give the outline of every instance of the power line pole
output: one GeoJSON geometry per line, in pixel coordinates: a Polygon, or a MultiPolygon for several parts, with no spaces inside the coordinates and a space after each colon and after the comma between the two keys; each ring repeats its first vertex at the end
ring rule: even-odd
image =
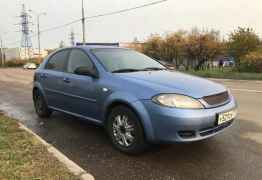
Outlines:
{"type": "Polygon", "coordinates": [[[86,42],[85,31],[85,13],[84,4],[84,0],[82,0],[82,26],[83,40],[83,44],[84,46],[86,42]]]}
{"type": "Polygon", "coordinates": [[[20,23],[22,35],[21,44],[21,48],[25,48],[25,58],[30,58],[30,51],[32,48],[32,43],[30,35],[31,32],[30,25],[31,24],[33,23],[29,21],[31,17],[27,11],[26,12],[25,4],[22,4],[22,11],[19,17],[21,18],[21,22],[20,23]]]}

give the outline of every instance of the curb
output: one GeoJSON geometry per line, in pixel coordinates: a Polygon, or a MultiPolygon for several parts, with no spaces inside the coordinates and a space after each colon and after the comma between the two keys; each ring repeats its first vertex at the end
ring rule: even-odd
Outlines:
{"type": "Polygon", "coordinates": [[[43,139],[28,128],[24,125],[22,123],[18,122],[20,128],[26,131],[32,135],[44,145],[47,149],[49,153],[50,153],[56,158],[63,164],[65,165],[68,170],[76,176],[80,177],[81,180],[95,180],[95,179],[92,175],[88,173],[82,168],[74,162],[67,157],[61,152],[55,148],[55,147],[48,143],[43,139]]]}

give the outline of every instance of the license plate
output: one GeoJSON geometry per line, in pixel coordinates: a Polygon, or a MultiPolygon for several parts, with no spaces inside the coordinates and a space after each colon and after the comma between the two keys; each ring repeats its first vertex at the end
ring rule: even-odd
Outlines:
{"type": "Polygon", "coordinates": [[[218,115],[217,125],[220,125],[229,121],[230,121],[235,118],[237,113],[236,110],[232,110],[224,113],[222,113],[218,115]]]}

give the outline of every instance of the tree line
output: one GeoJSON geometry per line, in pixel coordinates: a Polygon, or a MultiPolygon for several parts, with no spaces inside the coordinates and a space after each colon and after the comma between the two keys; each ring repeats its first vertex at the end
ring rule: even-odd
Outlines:
{"type": "Polygon", "coordinates": [[[156,34],[151,35],[145,42],[141,44],[134,41],[132,49],[134,48],[156,59],[166,61],[174,64],[177,68],[182,65],[186,70],[191,69],[198,70],[212,67],[213,61],[226,57],[233,57],[235,64],[235,70],[240,71],[262,72],[262,50],[261,41],[259,37],[252,28],[245,28],[239,27],[239,28],[230,33],[227,39],[221,38],[219,31],[213,30],[201,30],[194,28],[190,31],[182,31],[182,30],[170,33],[167,33],[163,36],[156,34]]]}

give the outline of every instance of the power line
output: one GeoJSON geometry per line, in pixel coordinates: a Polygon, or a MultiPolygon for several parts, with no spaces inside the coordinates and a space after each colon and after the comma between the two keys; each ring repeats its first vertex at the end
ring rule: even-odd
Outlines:
{"type": "MultiPolygon", "coordinates": [[[[155,1],[141,5],[132,7],[131,8],[127,8],[116,11],[105,13],[103,13],[91,16],[86,16],[85,19],[93,19],[108,16],[119,14],[126,12],[127,12],[143,8],[155,5],[169,1],[167,0],[157,0],[159,1],[155,1]]],[[[73,24],[75,24],[82,21],[82,18],[81,18],[74,20],[64,24],[60,25],[45,29],[44,29],[40,32],[43,33],[59,29],[69,26],[73,24]]],[[[33,37],[37,36],[37,34],[32,34],[31,37],[33,37]]],[[[18,42],[16,41],[9,44],[14,44],[18,42]]]]}
{"type": "Polygon", "coordinates": [[[138,6],[132,7],[133,8],[128,8],[120,10],[107,13],[100,14],[92,16],[88,16],[84,18],[89,19],[90,19],[102,17],[107,16],[118,14],[119,14],[130,11],[146,7],[162,3],[167,1],[169,0],[159,0],[161,1],[156,1],[149,3],[138,6]]]}
{"type": "MultiPolygon", "coordinates": [[[[118,14],[134,10],[150,6],[162,3],[167,1],[169,0],[159,0],[161,1],[156,1],[149,3],[138,6],[132,7],[133,8],[128,8],[120,10],[107,13],[100,14],[91,16],[86,16],[85,19],[91,19],[107,16],[118,14]]],[[[82,19],[77,19],[62,25],[55,26],[51,28],[45,29],[42,31],[40,32],[46,32],[62,28],[79,22],[83,19],[81,18],[82,19]]]]}

